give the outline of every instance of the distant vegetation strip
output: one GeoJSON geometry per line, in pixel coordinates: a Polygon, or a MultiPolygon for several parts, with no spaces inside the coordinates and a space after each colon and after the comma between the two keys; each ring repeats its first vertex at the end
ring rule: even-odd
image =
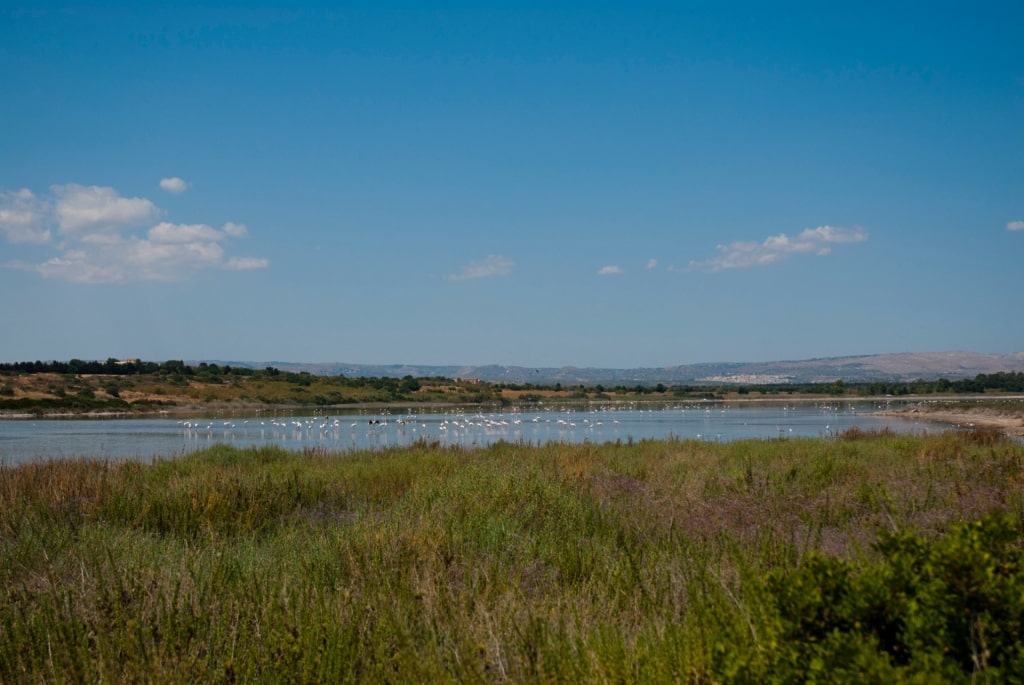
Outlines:
{"type": "Polygon", "coordinates": [[[921,436],[851,431],[834,440],[793,439],[720,443],[675,440],[534,447],[508,443],[473,450],[422,442],[406,448],[345,454],[222,446],[157,463],[65,460],[0,468],[0,682],[559,682],[680,682],[703,683],[822,682],[1021,682],[1024,668],[1024,447],[985,430],[921,436]]]}
{"type": "Polygon", "coordinates": [[[724,399],[732,397],[783,396],[839,396],[864,397],[1024,392],[1024,372],[981,374],[972,379],[903,382],[827,383],[803,384],[792,383],[740,386],[729,384],[719,386],[648,384],[606,386],[602,384],[571,386],[496,382],[438,377],[354,377],[283,371],[271,366],[262,369],[206,363],[191,366],[179,360],[160,362],[107,360],[103,362],[76,360],[65,361],[0,363],[0,412],[134,411],[224,403],[261,405],[326,406],[367,403],[529,404],[547,400],[680,399],[724,399]]]}

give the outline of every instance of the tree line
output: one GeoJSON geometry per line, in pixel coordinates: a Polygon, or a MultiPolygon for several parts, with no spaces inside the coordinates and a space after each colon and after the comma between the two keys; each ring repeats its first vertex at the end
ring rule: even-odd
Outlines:
{"type": "MultiPolygon", "coordinates": [[[[190,377],[200,381],[217,383],[230,378],[267,378],[309,387],[316,377],[308,372],[287,372],[271,366],[260,369],[203,362],[192,367],[181,360],[170,360],[163,362],[151,362],[136,360],[123,361],[110,358],[105,361],[89,361],[74,359],[67,361],[43,361],[0,363],[0,373],[20,373],[29,374],[50,373],[64,375],[99,375],[122,376],[151,375],[175,378],[190,377]]],[[[340,375],[328,377],[333,384],[354,388],[364,388],[371,387],[378,390],[402,392],[414,392],[421,388],[421,380],[428,381],[433,379],[416,379],[411,376],[401,378],[385,377],[349,377],[340,375]]]]}
{"type": "MultiPolygon", "coordinates": [[[[542,391],[576,390],[582,394],[593,391],[599,394],[670,395],[679,397],[734,392],[747,395],[752,391],[773,394],[815,394],[875,396],[922,394],[954,394],[995,392],[1024,392],[1024,372],[998,372],[957,380],[941,378],[935,380],[852,382],[766,384],[745,386],[667,385],[663,384],[607,387],[601,384],[563,388],[562,384],[507,383],[483,384],[497,390],[542,391]]],[[[267,378],[307,386],[313,384],[314,376],[308,372],[288,372],[270,366],[260,369],[203,362],[193,366],[179,360],[155,362],[109,358],[103,362],[74,359],[67,361],[35,361],[0,363],[0,373],[51,373],[65,375],[106,375],[117,376],[156,375],[180,379],[188,377],[207,382],[222,382],[232,377],[267,378]]],[[[330,377],[331,381],[352,388],[366,388],[405,393],[418,391],[423,383],[453,383],[452,379],[434,377],[418,379],[408,375],[402,378],[386,377],[349,377],[339,375],[330,377]]]]}

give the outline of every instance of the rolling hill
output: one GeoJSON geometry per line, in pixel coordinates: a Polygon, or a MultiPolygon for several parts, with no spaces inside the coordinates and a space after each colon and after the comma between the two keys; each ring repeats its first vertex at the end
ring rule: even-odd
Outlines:
{"type": "Polygon", "coordinates": [[[935,353],[905,353],[762,362],[722,362],[622,369],[566,366],[541,368],[503,365],[451,366],[404,364],[376,365],[333,362],[325,363],[299,363],[278,361],[254,362],[204,360],[213,363],[254,368],[274,367],[282,370],[327,375],[394,377],[422,377],[471,378],[494,382],[576,385],[606,384],[610,385],[689,384],[740,384],[845,382],[904,381],[971,378],[979,374],[1024,371],[1024,352],[997,355],[968,352],[939,352],[935,353]]]}

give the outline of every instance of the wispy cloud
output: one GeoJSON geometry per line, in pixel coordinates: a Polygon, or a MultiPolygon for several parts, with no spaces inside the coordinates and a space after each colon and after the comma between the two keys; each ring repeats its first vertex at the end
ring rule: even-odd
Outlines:
{"type": "Polygon", "coordinates": [[[80,283],[120,283],[181,280],[203,268],[233,270],[264,268],[270,264],[268,260],[255,257],[225,257],[225,247],[231,240],[246,236],[245,225],[229,222],[220,229],[204,224],[178,224],[165,221],[152,224],[164,213],[148,199],[122,197],[113,187],[69,185],[51,185],[49,197],[39,198],[28,189],[0,193],[0,229],[7,242],[40,245],[54,253],[40,263],[8,263],[3,266],[37,272],[41,277],[80,283]],[[59,242],[52,241],[55,232],[59,242]]]}
{"type": "Polygon", "coordinates": [[[225,261],[224,268],[231,270],[245,270],[265,268],[269,265],[269,260],[265,258],[235,257],[225,261]]]}
{"type": "Polygon", "coordinates": [[[515,266],[515,262],[500,255],[489,255],[484,259],[471,262],[463,267],[459,272],[446,276],[446,280],[469,280],[489,277],[510,275],[515,266]]]}
{"type": "Polygon", "coordinates": [[[728,269],[771,265],[783,261],[793,254],[825,255],[830,253],[833,245],[862,242],[867,240],[867,234],[861,227],[847,228],[828,226],[806,229],[796,236],[780,234],[768,238],[761,242],[736,241],[726,245],[718,245],[716,256],[707,260],[690,262],[689,269],[715,272],[728,269]]]}
{"type": "Polygon", "coordinates": [[[227,234],[204,224],[175,224],[163,222],[149,229],[148,234],[149,240],[156,243],[181,243],[204,242],[215,242],[224,239],[227,234]]]}
{"type": "Polygon", "coordinates": [[[656,268],[658,263],[657,259],[656,259],[651,258],[647,263],[645,269],[650,270],[656,268]]]}
{"type": "Polygon", "coordinates": [[[45,216],[49,213],[50,209],[46,202],[39,199],[28,189],[0,192],[0,232],[9,243],[45,244],[51,241],[51,231],[45,227],[45,216]]]}
{"type": "Polygon", "coordinates": [[[186,191],[190,185],[189,183],[178,177],[169,177],[160,180],[159,184],[162,189],[173,194],[180,194],[186,191]]]}
{"type": "Polygon", "coordinates": [[[1016,221],[1007,222],[1006,226],[1007,230],[1012,231],[1024,231],[1024,220],[1020,220],[1016,221]]]}
{"type": "Polygon", "coordinates": [[[623,270],[617,265],[605,265],[596,273],[601,276],[614,275],[622,274],[623,270]]]}

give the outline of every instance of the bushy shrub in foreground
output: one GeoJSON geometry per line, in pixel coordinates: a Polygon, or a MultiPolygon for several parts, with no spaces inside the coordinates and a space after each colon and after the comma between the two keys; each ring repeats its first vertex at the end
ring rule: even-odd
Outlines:
{"type": "Polygon", "coordinates": [[[875,545],[883,558],[877,563],[855,563],[813,553],[797,570],[772,572],[764,584],[770,609],[754,643],[744,647],[719,647],[715,655],[715,668],[725,680],[737,682],[976,682],[1024,683],[1024,576],[1022,572],[1021,521],[1005,515],[991,515],[976,522],[957,524],[942,538],[930,541],[910,533],[883,534],[875,545]]]}

